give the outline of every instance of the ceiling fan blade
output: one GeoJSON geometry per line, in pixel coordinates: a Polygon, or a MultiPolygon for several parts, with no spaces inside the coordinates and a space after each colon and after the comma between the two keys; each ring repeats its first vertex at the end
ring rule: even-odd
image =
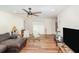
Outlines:
{"type": "Polygon", "coordinates": [[[31,14],[38,14],[43,12],[34,12],[31,14]]]}
{"type": "Polygon", "coordinates": [[[25,9],[21,9],[23,10],[28,13],[29,12],[25,9]]]}
{"type": "Polygon", "coordinates": [[[14,13],[17,14],[27,14],[25,13],[14,13]]]}
{"type": "Polygon", "coordinates": [[[35,16],[39,16],[40,15],[32,14],[35,16]]]}

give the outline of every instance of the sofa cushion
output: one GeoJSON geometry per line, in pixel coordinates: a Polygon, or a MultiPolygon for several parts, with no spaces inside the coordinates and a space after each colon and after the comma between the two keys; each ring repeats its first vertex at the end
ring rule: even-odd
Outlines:
{"type": "Polygon", "coordinates": [[[11,34],[10,38],[12,39],[16,39],[18,35],[18,34],[11,32],[11,34]]]}
{"type": "Polygon", "coordinates": [[[8,33],[3,33],[5,34],[0,34],[0,42],[6,40],[10,38],[10,34],[8,33]]]}
{"type": "Polygon", "coordinates": [[[14,40],[12,39],[8,39],[10,40],[2,41],[0,44],[8,45],[6,46],[10,47],[8,48],[15,47],[21,48],[23,45],[25,41],[24,39],[18,39],[14,40]]]}
{"type": "Polygon", "coordinates": [[[17,35],[12,35],[11,34],[10,39],[16,39],[17,37],[17,35]]]}
{"type": "Polygon", "coordinates": [[[5,45],[0,45],[0,53],[5,52],[7,48],[7,46],[5,45]]]}

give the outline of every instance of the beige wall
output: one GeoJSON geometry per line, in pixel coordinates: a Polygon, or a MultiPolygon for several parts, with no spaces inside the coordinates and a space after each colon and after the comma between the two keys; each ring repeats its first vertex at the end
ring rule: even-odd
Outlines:
{"type": "Polygon", "coordinates": [[[79,6],[70,6],[67,8],[58,15],[58,30],[61,31],[61,35],[63,35],[63,27],[71,28],[78,29],[79,29],[79,6]]]}
{"type": "MultiPolygon", "coordinates": [[[[56,18],[47,18],[43,17],[45,18],[41,17],[31,17],[33,18],[28,18],[26,21],[26,27],[27,31],[29,29],[31,33],[33,32],[33,23],[39,23],[40,25],[43,24],[47,30],[47,34],[55,34],[56,33],[55,30],[55,24],[56,18]],[[28,28],[28,29],[27,29],[27,28],[28,28]]],[[[46,33],[41,33],[44,34],[46,33]]]]}
{"type": "Polygon", "coordinates": [[[10,32],[11,30],[14,25],[17,27],[18,31],[20,31],[23,27],[23,19],[17,16],[7,12],[0,11],[0,35],[1,33],[10,32]]]}
{"type": "MultiPolygon", "coordinates": [[[[23,18],[22,18],[14,14],[13,14],[6,12],[0,11],[0,35],[1,33],[10,32],[13,26],[15,25],[17,27],[18,31],[19,31],[24,28],[24,19],[25,21],[26,25],[25,23],[26,26],[25,26],[27,30],[31,33],[33,32],[33,23],[35,22],[39,22],[39,24],[43,23],[43,24],[47,30],[47,34],[55,34],[56,33],[55,30],[55,23],[56,19],[54,18],[40,17],[39,16],[37,17],[25,18],[27,19],[23,18]]],[[[43,32],[42,34],[44,34],[43,32]]]]}

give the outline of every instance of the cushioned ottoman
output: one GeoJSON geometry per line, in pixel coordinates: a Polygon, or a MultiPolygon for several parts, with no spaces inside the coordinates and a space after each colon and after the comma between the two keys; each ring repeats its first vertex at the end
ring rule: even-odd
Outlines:
{"type": "Polygon", "coordinates": [[[5,45],[0,45],[0,53],[5,52],[7,50],[7,46],[5,45]]]}

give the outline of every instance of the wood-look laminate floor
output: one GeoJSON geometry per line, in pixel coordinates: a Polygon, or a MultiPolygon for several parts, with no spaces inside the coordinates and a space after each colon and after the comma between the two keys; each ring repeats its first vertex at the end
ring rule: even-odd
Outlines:
{"type": "Polygon", "coordinates": [[[44,36],[42,36],[38,38],[32,38],[34,37],[28,38],[26,45],[20,52],[21,53],[58,53],[59,50],[57,46],[56,47],[56,43],[54,39],[54,36],[50,36],[46,37],[44,36]]]}
{"type": "Polygon", "coordinates": [[[28,38],[27,42],[25,46],[20,52],[21,53],[73,53],[73,52],[66,44],[62,43],[57,43],[57,45],[55,39],[54,41],[54,36],[52,35],[49,35],[45,36],[41,36],[38,38],[36,38],[32,37],[28,38]],[[64,47],[62,46],[60,45],[64,45],[64,47]]]}
{"type": "Polygon", "coordinates": [[[59,51],[58,45],[57,47],[56,45],[56,41],[55,43],[54,36],[52,35],[48,36],[44,37],[46,36],[41,36],[38,38],[36,38],[32,37],[28,38],[26,45],[20,52],[23,53],[44,53],[42,52],[47,53],[58,53],[59,51]]]}

